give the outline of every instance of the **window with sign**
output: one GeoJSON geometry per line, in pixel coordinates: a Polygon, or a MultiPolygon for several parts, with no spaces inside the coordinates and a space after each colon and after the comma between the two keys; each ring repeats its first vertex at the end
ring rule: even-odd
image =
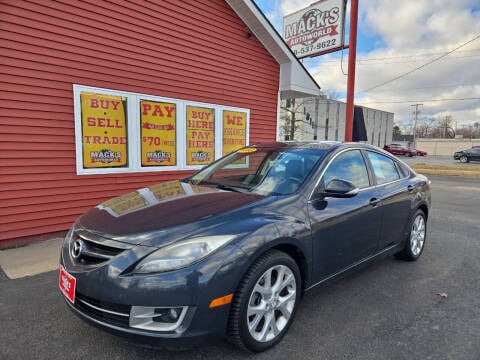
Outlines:
{"type": "Polygon", "coordinates": [[[141,132],[140,136],[141,142],[141,163],[142,167],[159,166],[176,166],[176,104],[163,102],[140,100],[140,122],[141,132]]]}
{"type": "Polygon", "coordinates": [[[82,92],[80,96],[81,104],[81,129],[82,131],[81,142],[83,158],[83,168],[87,169],[104,168],[111,168],[126,167],[128,163],[128,139],[126,105],[126,98],[119,96],[111,96],[93,93],[82,92]]]}
{"type": "MultiPolygon", "coordinates": [[[[79,175],[199,169],[222,156],[243,147],[249,143],[249,110],[241,108],[182,100],[78,85],[74,85],[74,100],[77,174],[79,175]]],[[[246,163],[236,164],[244,167],[246,163]]]]}
{"type": "Polygon", "coordinates": [[[193,106],[187,105],[186,110],[186,161],[187,165],[207,165],[215,159],[215,109],[211,108],[193,106]]]}

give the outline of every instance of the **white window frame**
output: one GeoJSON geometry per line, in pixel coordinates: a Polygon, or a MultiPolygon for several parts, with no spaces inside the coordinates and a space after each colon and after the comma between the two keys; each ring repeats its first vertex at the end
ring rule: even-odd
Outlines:
{"type": "Polygon", "coordinates": [[[199,170],[206,165],[186,165],[186,106],[213,108],[215,115],[215,125],[214,129],[215,139],[215,161],[223,156],[223,111],[246,112],[246,145],[249,145],[250,119],[250,109],[172,98],[95,87],[73,84],[75,132],[76,164],[77,175],[87,175],[156,172],[191,170],[199,170]],[[83,161],[81,100],[79,95],[83,92],[125,97],[127,101],[127,141],[128,161],[126,167],[116,168],[83,168],[83,161]],[[175,103],[176,109],[176,166],[150,166],[146,167],[141,165],[140,100],[175,103]]]}

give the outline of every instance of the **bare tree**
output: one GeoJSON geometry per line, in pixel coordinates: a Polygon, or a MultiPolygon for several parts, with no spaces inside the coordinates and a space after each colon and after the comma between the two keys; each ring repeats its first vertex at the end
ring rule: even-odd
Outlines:
{"type": "Polygon", "coordinates": [[[418,125],[416,130],[416,134],[418,138],[427,138],[430,136],[436,120],[432,118],[422,118],[420,119],[419,120],[419,125],[418,125]]]}
{"type": "Polygon", "coordinates": [[[476,123],[462,125],[462,127],[461,128],[457,130],[457,135],[461,135],[463,138],[467,138],[472,139],[480,138],[480,123],[478,122],[474,122],[476,123]]]}
{"type": "Polygon", "coordinates": [[[430,137],[435,138],[455,138],[455,131],[452,126],[453,122],[453,118],[449,115],[447,115],[437,120],[437,124],[432,128],[431,132],[430,137]]]}
{"type": "Polygon", "coordinates": [[[453,128],[452,129],[453,120],[452,116],[448,115],[446,116],[440,120],[440,124],[439,126],[441,130],[442,132],[443,130],[443,138],[455,138],[455,132],[453,128]]]}
{"type": "Polygon", "coordinates": [[[291,99],[286,99],[281,105],[281,110],[283,110],[280,117],[281,123],[281,130],[285,137],[285,140],[295,140],[295,134],[300,127],[300,123],[302,122],[311,124],[312,118],[310,114],[305,112],[305,106],[308,99],[297,99],[293,98],[291,99]]]}

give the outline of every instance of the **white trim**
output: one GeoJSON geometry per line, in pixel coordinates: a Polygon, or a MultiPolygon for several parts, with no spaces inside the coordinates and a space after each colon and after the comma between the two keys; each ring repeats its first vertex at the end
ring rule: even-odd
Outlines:
{"type": "Polygon", "coordinates": [[[73,84],[75,133],[76,165],[77,175],[133,173],[168,171],[197,170],[206,165],[187,165],[186,152],[186,125],[185,121],[186,111],[186,106],[194,106],[210,108],[214,109],[215,119],[215,153],[214,160],[221,158],[223,151],[223,111],[233,111],[246,113],[246,145],[249,145],[250,113],[249,109],[223,105],[191,101],[173,98],[101,88],[73,84]],[[82,127],[81,100],[80,96],[81,92],[85,92],[123,97],[127,98],[127,143],[128,159],[126,167],[118,168],[92,168],[84,169],[83,164],[82,127]],[[152,166],[146,167],[141,165],[140,116],[140,100],[175,103],[176,109],[176,166],[152,166]]]}
{"type": "Polygon", "coordinates": [[[281,117],[280,119],[281,113],[281,93],[282,92],[278,91],[277,102],[277,112],[276,117],[277,121],[276,132],[276,141],[281,141],[280,135],[281,117]]]}
{"type": "Polygon", "coordinates": [[[320,87],[316,82],[309,74],[268,20],[264,16],[252,0],[225,0],[228,4],[235,12],[270,54],[280,65],[280,69],[279,88],[282,94],[282,99],[291,98],[300,98],[320,95],[320,87]]]}

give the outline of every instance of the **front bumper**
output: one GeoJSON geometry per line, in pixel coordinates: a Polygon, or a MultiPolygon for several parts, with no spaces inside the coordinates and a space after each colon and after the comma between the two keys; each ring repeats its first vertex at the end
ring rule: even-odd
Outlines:
{"type": "Polygon", "coordinates": [[[108,261],[97,266],[82,266],[74,262],[70,256],[68,243],[62,247],[61,265],[76,279],[75,300],[73,304],[67,300],[68,306],[77,316],[102,329],[138,342],[150,345],[167,345],[171,343],[189,346],[209,340],[221,338],[225,335],[230,305],[209,308],[210,302],[214,299],[235,292],[236,287],[246,269],[247,259],[245,253],[232,244],[228,244],[198,263],[186,268],[165,273],[142,275],[133,275],[128,273],[128,269],[135,263],[153,250],[152,247],[138,246],[125,250],[108,261]],[[163,308],[170,307],[185,307],[186,311],[178,327],[170,331],[153,331],[140,329],[130,326],[130,318],[132,306],[163,308]]]}
{"type": "Polygon", "coordinates": [[[159,333],[137,329],[118,326],[108,322],[100,320],[98,318],[81,311],[67,300],[65,300],[68,307],[76,316],[93,326],[109,333],[123,338],[129,341],[142,345],[152,346],[183,347],[194,347],[207,342],[213,342],[219,339],[224,335],[224,331],[216,331],[212,329],[201,331],[197,330],[180,333],[159,333]]]}

